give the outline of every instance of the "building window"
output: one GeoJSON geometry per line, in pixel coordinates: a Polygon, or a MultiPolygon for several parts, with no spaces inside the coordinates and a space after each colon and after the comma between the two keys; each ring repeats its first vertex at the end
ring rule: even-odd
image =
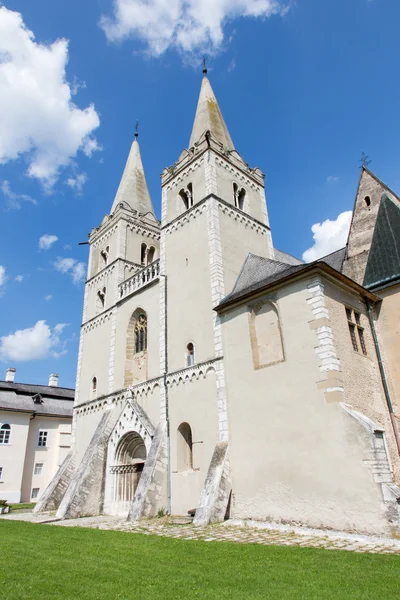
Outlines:
{"type": "Polygon", "coordinates": [[[272,365],[285,360],[281,326],[277,307],[272,301],[262,301],[252,307],[250,315],[250,340],[252,351],[254,368],[258,369],[272,365]]]}
{"type": "Polygon", "coordinates": [[[155,259],[155,247],[151,246],[148,251],[147,256],[147,265],[150,265],[155,259]]]}
{"type": "Polygon", "coordinates": [[[41,447],[45,447],[47,446],[47,442],[48,432],[46,431],[41,430],[39,431],[38,442],[38,446],[41,447]]]}
{"type": "Polygon", "coordinates": [[[186,362],[187,366],[191,366],[194,365],[195,361],[194,352],[194,344],[190,342],[187,346],[186,349],[186,362]]]}
{"type": "Polygon", "coordinates": [[[185,471],[189,470],[193,468],[192,433],[191,426],[187,423],[183,423],[178,427],[177,438],[177,448],[178,452],[177,461],[177,467],[178,471],[185,471]]]}
{"type": "Polygon", "coordinates": [[[193,206],[193,187],[191,183],[189,183],[186,188],[182,188],[179,192],[179,196],[180,196],[182,202],[182,206],[184,210],[187,210],[193,206]]]}
{"type": "Polygon", "coordinates": [[[135,354],[138,354],[140,352],[144,352],[147,348],[147,318],[145,314],[141,313],[138,317],[136,321],[135,328],[135,354]]]}
{"type": "Polygon", "coordinates": [[[37,499],[37,498],[39,494],[40,488],[33,488],[31,494],[31,499],[37,499]]]}
{"type": "Polygon", "coordinates": [[[361,350],[364,355],[367,355],[366,343],[365,342],[364,329],[361,323],[361,315],[356,311],[350,308],[346,307],[346,315],[353,349],[357,352],[361,350]]]}
{"type": "Polygon", "coordinates": [[[11,431],[11,426],[8,424],[3,424],[0,428],[0,444],[9,444],[11,431]]]}
{"type": "Polygon", "coordinates": [[[144,266],[146,265],[147,246],[145,243],[144,243],[142,243],[141,246],[141,265],[144,266]]]}
{"type": "Polygon", "coordinates": [[[102,259],[103,263],[103,267],[107,266],[108,262],[109,251],[109,247],[108,245],[105,249],[100,252],[100,255],[102,259]]]}
{"type": "Polygon", "coordinates": [[[97,378],[95,377],[93,377],[92,382],[92,393],[95,394],[96,394],[97,390],[97,378]]]}
{"type": "Polygon", "coordinates": [[[243,211],[244,209],[244,204],[246,193],[245,189],[243,188],[238,189],[240,188],[239,187],[236,183],[233,183],[233,187],[234,203],[235,207],[238,208],[243,211]]]}
{"type": "Polygon", "coordinates": [[[43,467],[43,463],[36,463],[34,467],[34,475],[41,475],[42,473],[43,467]]]}
{"type": "Polygon", "coordinates": [[[371,199],[370,196],[366,196],[364,199],[365,203],[367,207],[370,207],[371,203],[371,199]]]}
{"type": "Polygon", "coordinates": [[[4,481],[3,480],[3,467],[0,467],[0,482],[4,481]]]}

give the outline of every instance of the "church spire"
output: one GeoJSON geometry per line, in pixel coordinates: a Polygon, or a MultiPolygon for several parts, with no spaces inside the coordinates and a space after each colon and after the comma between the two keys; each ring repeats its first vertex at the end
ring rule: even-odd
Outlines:
{"type": "Polygon", "coordinates": [[[113,213],[119,203],[123,202],[129,205],[133,210],[137,210],[140,214],[144,214],[150,212],[154,215],[154,210],[147,185],[143,166],[141,158],[138,140],[138,123],[136,123],[135,135],[125,167],[115,198],[112,206],[111,213],[113,213]]]}
{"type": "Polygon", "coordinates": [[[197,108],[192,130],[189,147],[192,147],[206,131],[210,131],[214,139],[222,143],[225,149],[234,150],[234,146],[225,123],[217,101],[208,78],[206,65],[204,64],[203,72],[204,76],[202,82],[197,108]]]}

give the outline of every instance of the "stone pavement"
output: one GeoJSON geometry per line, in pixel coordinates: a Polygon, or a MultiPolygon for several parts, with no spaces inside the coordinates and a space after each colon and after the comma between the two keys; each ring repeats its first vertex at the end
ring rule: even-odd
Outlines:
{"type": "Polygon", "coordinates": [[[365,553],[394,554],[400,555],[400,539],[387,538],[291,526],[272,523],[245,522],[232,520],[221,524],[216,524],[205,527],[194,527],[188,519],[182,518],[159,518],[142,520],[138,523],[130,523],[121,517],[102,516],[63,520],[56,519],[54,513],[43,513],[38,515],[27,512],[12,512],[7,515],[2,515],[0,519],[29,521],[35,523],[45,523],[58,526],[69,527],[83,527],[169,537],[177,539],[211,541],[221,541],[237,543],[251,543],[265,545],[279,545],[316,548],[332,550],[344,550],[365,553]]]}

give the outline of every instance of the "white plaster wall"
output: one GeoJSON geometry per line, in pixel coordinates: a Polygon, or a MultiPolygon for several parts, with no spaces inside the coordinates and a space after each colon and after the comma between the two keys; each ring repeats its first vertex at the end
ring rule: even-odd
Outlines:
{"type": "Polygon", "coordinates": [[[82,403],[94,398],[91,391],[92,387],[92,380],[95,375],[97,379],[97,397],[108,393],[109,362],[111,333],[111,319],[107,320],[93,326],[93,328],[84,332],[81,331],[82,339],[82,352],[81,371],[79,383],[79,402],[82,403]]]}
{"type": "Polygon", "coordinates": [[[400,415],[400,284],[377,292],[383,300],[378,311],[378,320],[376,325],[387,378],[388,378],[391,394],[392,401],[396,414],[400,415]]]}
{"type": "Polygon", "coordinates": [[[201,378],[187,383],[182,382],[169,388],[170,425],[171,437],[171,491],[172,501],[171,505],[173,514],[186,515],[188,510],[196,508],[215,446],[218,441],[218,424],[216,394],[216,380],[214,372],[208,372],[206,379],[201,378]],[[182,472],[177,472],[177,430],[180,424],[186,422],[192,428],[193,454],[193,470],[182,472]]]}
{"type": "Polygon", "coordinates": [[[11,502],[17,503],[21,501],[21,491],[23,474],[29,427],[30,418],[31,414],[18,412],[6,411],[0,411],[0,424],[8,423],[11,427],[10,443],[0,445],[0,466],[3,467],[3,476],[0,482],[0,499],[5,499],[11,502]]]}
{"type": "Polygon", "coordinates": [[[50,417],[44,417],[38,416],[30,420],[29,433],[27,443],[22,485],[22,491],[21,502],[29,502],[31,499],[31,492],[32,488],[39,488],[40,490],[38,497],[42,494],[56,472],[60,463],[60,427],[65,431],[71,430],[71,419],[65,419],[50,417]],[[47,447],[38,447],[38,438],[40,429],[48,432],[47,443],[47,447]],[[34,467],[36,463],[43,463],[42,473],[39,475],[34,475],[34,467]]]}
{"type": "Polygon", "coordinates": [[[244,223],[229,214],[223,212],[219,209],[221,239],[225,289],[226,295],[231,291],[236,281],[245,260],[249,253],[251,253],[268,258],[270,258],[270,252],[267,233],[263,234],[255,229],[251,228],[248,223],[244,223]]]}
{"type": "Polygon", "coordinates": [[[169,372],[186,367],[185,360],[186,347],[189,341],[195,343],[196,362],[201,362],[214,357],[214,339],[213,324],[214,314],[212,310],[208,248],[207,216],[205,211],[195,218],[187,222],[181,227],[166,235],[166,269],[168,276],[168,360],[169,372]]]}
{"type": "Polygon", "coordinates": [[[276,293],[281,320],[286,358],[285,362],[257,370],[253,366],[249,330],[249,314],[246,307],[238,308],[223,318],[223,330],[228,402],[229,442],[233,483],[232,516],[264,520],[269,519],[301,523],[316,527],[325,527],[376,532],[385,529],[380,514],[380,499],[379,491],[363,461],[365,449],[363,435],[337,404],[326,404],[323,392],[317,390],[316,382],[321,379],[315,348],[318,344],[315,330],[310,329],[309,323],[312,319],[311,309],[307,303],[309,281],[304,280],[290,285],[276,293]]]}

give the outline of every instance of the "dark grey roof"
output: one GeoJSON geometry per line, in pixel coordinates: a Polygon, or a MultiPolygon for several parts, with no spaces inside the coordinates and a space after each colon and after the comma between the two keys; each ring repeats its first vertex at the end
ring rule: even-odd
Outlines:
{"type": "Polygon", "coordinates": [[[54,386],[45,386],[15,383],[0,381],[0,409],[35,413],[39,415],[55,416],[72,417],[74,394],[74,389],[62,388],[54,386]],[[38,397],[39,402],[34,401],[34,396],[38,397]]]}
{"type": "Polygon", "coordinates": [[[295,265],[304,264],[304,262],[297,258],[289,254],[279,250],[276,248],[274,248],[274,256],[275,260],[284,263],[291,265],[295,265]]]}
{"type": "MultiPolygon", "coordinates": [[[[238,299],[243,296],[256,291],[266,286],[280,281],[288,276],[306,269],[311,265],[302,263],[293,265],[289,265],[281,262],[254,255],[250,253],[247,257],[232,292],[222,299],[219,306],[222,306],[233,300],[238,299]]],[[[341,270],[346,250],[344,248],[319,259],[312,264],[324,262],[341,273],[341,270]]]]}
{"type": "Polygon", "coordinates": [[[367,263],[363,285],[368,288],[384,285],[397,280],[400,278],[400,208],[384,193],[382,197],[376,221],[374,232],[367,263]]]}

